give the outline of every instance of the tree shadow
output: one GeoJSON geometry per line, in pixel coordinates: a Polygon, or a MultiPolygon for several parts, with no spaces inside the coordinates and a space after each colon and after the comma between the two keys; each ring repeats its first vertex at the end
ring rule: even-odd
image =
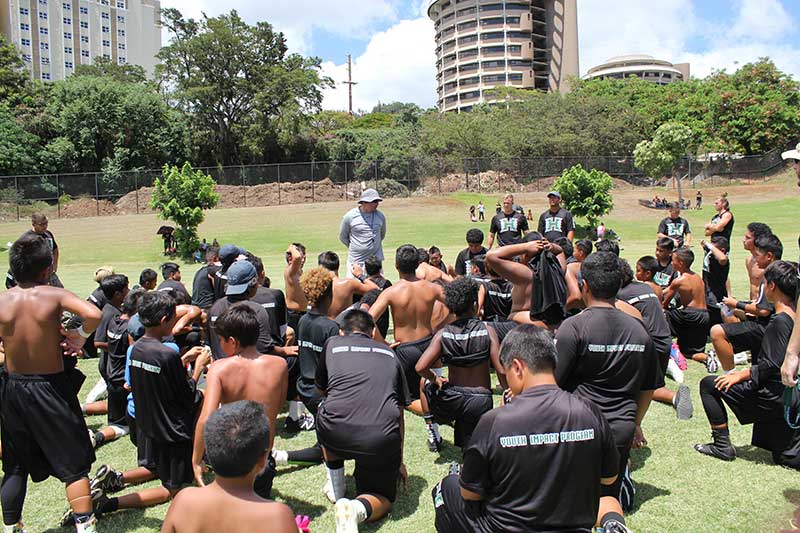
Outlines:
{"type": "Polygon", "coordinates": [[[652,454],[652,450],[648,447],[632,449],[630,453],[630,458],[632,465],[632,471],[635,471],[645,466],[647,460],[652,454]]]}
{"type": "MultiPolygon", "coordinates": [[[[160,531],[164,520],[150,516],[145,516],[146,509],[125,509],[111,514],[104,518],[99,523],[102,531],[124,531],[142,528],[154,531],[160,531]]],[[[75,526],[71,525],[64,528],[57,527],[44,530],[44,533],[58,533],[75,532],[75,526]]]]}
{"type": "Polygon", "coordinates": [[[636,494],[634,501],[634,505],[630,512],[634,513],[646,502],[661,496],[667,496],[671,494],[671,491],[645,483],[635,482],[636,494]]]}

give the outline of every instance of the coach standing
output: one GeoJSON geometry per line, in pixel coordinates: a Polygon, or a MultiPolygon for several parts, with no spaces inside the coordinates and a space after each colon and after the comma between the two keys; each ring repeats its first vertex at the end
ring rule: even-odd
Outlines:
{"type": "Polygon", "coordinates": [[[352,276],[351,268],[353,264],[357,264],[363,268],[365,261],[373,255],[383,262],[384,257],[382,247],[382,242],[386,234],[386,220],[384,214],[378,211],[378,206],[382,199],[375,189],[366,189],[362,194],[359,201],[359,206],[349,211],[343,218],[340,226],[339,239],[348,248],[347,269],[347,275],[352,276]]]}
{"type": "Polygon", "coordinates": [[[549,209],[540,215],[538,223],[538,232],[551,242],[555,242],[559,238],[565,237],[572,243],[575,231],[575,224],[572,214],[561,206],[561,194],[557,191],[550,191],[547,196],[549,204],[549,209]]]}
{"type": "MultiPolygon", "coordinates": [[[[800,376],[800,318],[796,318],[795,325],[791,338],[788,345],[783,364],[781,369],[783,382],[786,387],[793,387],[798,386],[798,379],[800,376]]],[[[800,187],[800,143],[798,143],[795,150],[792,150],[782,153],[782,159],[790,161],[797,177],[797,186],[800,187]]]]}

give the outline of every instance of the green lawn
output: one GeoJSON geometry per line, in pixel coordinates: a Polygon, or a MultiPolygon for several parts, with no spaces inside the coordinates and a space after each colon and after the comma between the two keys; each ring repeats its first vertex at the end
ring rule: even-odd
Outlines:
{"type": "MultiPolygon", "coordinates": [[[[692,363],[686,377],[694,395],[695,416],[691,421],[677,422],[671,409],[655,403],[643,424],[650,448],[633,452],[638,507],[627,519],[634,531],[775,531],[786,528],[795,508],[800,507],[800,477],[796,472],[771,465],[769,454],[749,446],[750,429],[732,423],[732,436],[740,457],[731,464],[698,455],[691,447],[710,438],[697,391],[697,383],[705,374],[704,367],[692,363]]],[[[201,236],[224,243],[234,242],[263,257],[267,271],[277,286],[282,286],[282,253],[290,241],[304,242],[311,257],[329,248],[343,255],[344,248],[337,240],[338,223],[348,204],[332,203],[297,206],[212,211],[201,228],[201,236]]],[[[110,264],[136,282],[143,267],[156,267],[164,258],[160,255],[161,243],[155,231],[162,223],[153,216],[138,216],[50,221],[61,248],[62,259],[59,274],[67,287],[84,296],[94,288],[92,273],[99,265],[110,264]]],[[[408,242],[421,246],[438,245],[449,262],[464,245],[464,234],[471,226],[466,207],[481,198],[490,209],[497,196],[460,194],[451,198],[389,200],[381,207],[387,216],[389,232],[384,247],[389,258],[397,246],[408,242]]],[[[747,221],[767,221],[783,239],[787,258],[796,259],[797,214],[800,203],[792,180],[786,177],[774,181],[770,188],[729,187],[736,224],[732,247],[732,281],[735,294],[746,294],[747,282],[743,267],[745,255],[740,243],[747,221]]],[[[427,451],[422,420],[407,414],[406,461],[410,477],[409,492],[399,497],[392,515],[378,524],[362,528],[366,531],[432,531],[433,512],[429,491],[447,471],[448,462],[459,458],[458,450],[448,445],[439,457],[427,451]]],[[[616,197],[617,210],[605,219],[606,226],[622,235],[623,256],[632,260],[653,252],[657,222],[666,213],[637,208],[635,198],[666,194],[664,190],[621,191],[616,197]]],[[[289,504],[296,513],[312,516],[312,532],[328,532],[334,529],[331,507],[320,491],[325,476],[322,468],[282,470],[274,483],[276,498],[289,504]]],[[[66,505],[62,485],[52,479],[29,487],[24,516],[29,531],[61,531],[54,525],[66,505]]],[[[100,531],[158,531],[167,506],[147,510],[117,513],[101,520],[100,531]]],[[[135,467],[135,450],[127,439],[100,448],[96,466],[106,462],[118,468],[135,467]]],[[[308,432],[290,438],[279,431],[276,447],[290,450],[313,444],[314,436],[308,432]]],[[[703,225],[712,215],[711,207],[686,213],[699,239],[703,225]]],[[[1,242],[11,241],[28,226],[24,223],[0,224],[1,242]]],[[[546,207],[541,195],[520,195],[518,201],[537,214],[546,207]]],[[[96,360],[79,363],[88,377],[86,391],[97,378],[96,360]]],[[[184,265],[184,280],[189,284],[196,265],[184,265]]],[[[97,429],[105,420],[95,416],[88,423],[97,429]]],[[[385,266],[390,279],[395,279],[391,261],[385,266]]],[[[712,191],[704,191],[706,204],[712,204],[712,191]]],[[[444,429],[445,440],[452,443],[452,431],[444,429]]]]}

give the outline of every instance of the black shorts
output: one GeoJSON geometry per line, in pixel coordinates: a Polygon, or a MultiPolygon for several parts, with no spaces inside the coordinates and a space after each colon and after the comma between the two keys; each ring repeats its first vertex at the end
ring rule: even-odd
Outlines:
{"type": "Polygon", "coordinates": [[[749,350],[751,352],[753,365],[757,364],[757,360],[763,338],[765,327],[756,321],[748,320],[744,322],[734,323],[726,323],[721,326],[726,337],[733,347],[733,352],[737,353],[749,350]]]}
{"type": "Polygon", "coordinates": [[[437,423],[448,424],[454,423],[454,443],[461,448],[467,445],[472,434],[482,415],[493,408],[493,400],[491,391],[482,387],[461,387],[447,384],[441,391],[435,384],[428,382],[424,388],[425,395],[429,405],[429,410],[437,423]]]}
{"type": "Polygon", "coordinates": [[[621,487],[630,454],[631,446],[631,441],[625,446],[617,446],[617,450],[619,454],[620,459],[618,467],[618,474],[615,481],[612,485],[601,485],[601,497],[608,496],[612,496],[619,500],[620,498],[621,487]]]}
{"type": "Polygon", "coordinates": [[[666,312],[672,335],[677,337],[677,342],[680,349],[683,354],[688,357],[697,353],[704,353],[709,332],[710,326],[709,315],[707,309],[683,308],[670,308],[666,312]]]}
{"type": "Polygon", "coordinates": [[[502,343],[503,340],[507,334],[519,325],[519,324],[513,321],[505,319],[496,319],[493,321],[484,323],[490,326],[494,329],[496,333],[498,338],[498,342],[502,343]]]}
{"type": "Polygon", "coordinates": [[[420,377],[415,368],[418,361],[431,342],[432,336],[427,336],[425,338],[410,342],[400,344],[394,348],[397,359],[400,363],[405,374],[411,399],[415,400],[419,399],[420,395],[419,385],[420,381],[420,377]]]}
{"type": "Polygon", "coordinates": [[[146,468],[152,472],[156,472],[156,466],[153,459],[154,455],[152,440],[143,435],[138,427],[135,418],[126,413],[127,423],[129,430],[129,436],[131,441],[137,449],[137,466],[146,468]]]}
{"type": "Polygon", "coordinates": [[[284,358],[287,364],[288,374],[287,401],[293,401],[298,396],[297,385],[297,381],[301,374],[298,356],[288,356],[284,358]]]}
{"type": "Polygon", "coordinates": [[[653,343],[656,354],[661,370],[665,373],[670,359],[672,340],[671,336],[669,337],[653,337],[653,343]]]}
{"type": "Polygon", "coordinates": [[[108,393],[107,406],[108,404],[108,412],[107,417],[108,425],[120,426],[121,427],[127,426],[127,411],[128,403],[127,399],[128,393],[122,386],[114,385],[108,385],[107,389],[108,393]]]}
{"type": "Polygon", "coordinates": [[[144,446],[145,457],[140,457],[138,462],[140,466],[145,466],[156,474],[164,487],[170,490],[178,490],[193,481],[194,477],[192,465],[193,443],[189,441],[177,443],[166,443],[156,441],[146,436],[140,431],[138,438],[140,451],[144,446]],[[147,465],[142,465],[143,461],[147,465]]]}
{"type": "Polygon", "coordinates": [[[481,530],[477,522],[481,512],[480,502],[466,501],[461,495],[460,476],[451,474],[441,480],[434,488],[432,493],[435,515],[435,528],[438,533],[471,533],[481,530]]]}
{"type": "Polygon", "coordinates": [[[274,457],[269,453],[268,461],[264,471],[255,478],[254,483],[254,491],[260,498],[271,500],[272,498],[272,489],[274,478],[276,474],[276,465],[274,457]]]}
{"type": "Polygon", "coordinates": [[[88,476],[95,454],[89,439],[88,431],[75,391],[74,371],[48,375],[25,375],[9,374],[4,371],[0,373],[0,426],[2,433],[3,471],[7,474],[29,474],[35,483],[52,476],[67,484],[88,476]]]}
{"type": "Polygon", "coordinates": [[[295,333],[295,338],[298,330],[299,321],[302,316],[306,314],[305,312],[300,312],[291,310],[287,310],[286,314],[287,320],[287,325],[293,329],[295,333]]]}
{"type": "MultiPolygon", "coordinates": [[[[732,386],[727,392],[719,391],[721,397],[735,415],[738,421],[743,425],[752,424],[756,422],[775,422],[783,420],[783,403],[779,400],[771,400],[761,395],[759,390],[754,387],[753,382],[749,380],[732,386]]],[[[703,379],[715,379],[713,375],[703,379]]]]}

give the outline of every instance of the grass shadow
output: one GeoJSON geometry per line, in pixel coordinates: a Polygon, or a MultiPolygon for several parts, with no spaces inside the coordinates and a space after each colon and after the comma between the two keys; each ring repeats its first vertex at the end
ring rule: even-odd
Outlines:
{"type": "MultiPolygon", "coordinates": [[[[153,531],[160,531],[164,520],[150,516],[145,516],[146,509],[126,509],[114,513],[98,521],[99,526],[101,531],[124,531],[128,529],[138,529],[143,527],[153,531]]],[[[46,529],[43,533],[58,533],[75,532],[74,526],[69,526],[64,528],[59,527],[46,529]]]]}
{"type": "Polygon", "coordinates": [[[307,501],[285,494],[273,487],[272,493],[273,499],[282,501],[298,514],[309,516],[312,519],[317,518],[327,511],[329,508],[325,506],[312,504],[307,501]]]}
{"type": "Polygon", "coordinates": [[[751,445],[736,447],[736,456],[740,459],[757,464],[774,465],[771,452],[751,445]]]}
{"type": "Polygon", "coordinates": [[[647,459],[652,455],[652,451],[649,447],[640,448],[631,450],[630,454],[630,458],[632,466],[632,471],[635,471],[645,466],[647,459]]]}
{"type": "Polygon", "coordinates": [[[462,453],[460,448],[454,445],[444,442],[441,450],[440,450],[439,455],[434,461],[435,464],[449,464],[455,462],[462,463],[463,458],[462,453]]]}
{"type": "Polygon", "coordinates": [[[635,481],[636,495],[634,501],[634,506],[630,512],[634,513],[645,503],[659,497],[671,495],[671,491],[646,483],[640,483],[635,481]]]}
{"type": "MultiPolygon", "coordinates": [[[[420,499],[427,486],[427,481],[423,477],[416,475],[409,475],[407,492],[403,492],[402,487],[398,492],[397,498],[389,515],[384,519],[374,523],[366,523],[359,526],[359,531],[378,531],[382,528],[384,524],[390,524],[415,514],[421,507],[428,504],[420,504],[420,499]]],[[[423,496],[428,497],[428,493],[423,496]]]]}

